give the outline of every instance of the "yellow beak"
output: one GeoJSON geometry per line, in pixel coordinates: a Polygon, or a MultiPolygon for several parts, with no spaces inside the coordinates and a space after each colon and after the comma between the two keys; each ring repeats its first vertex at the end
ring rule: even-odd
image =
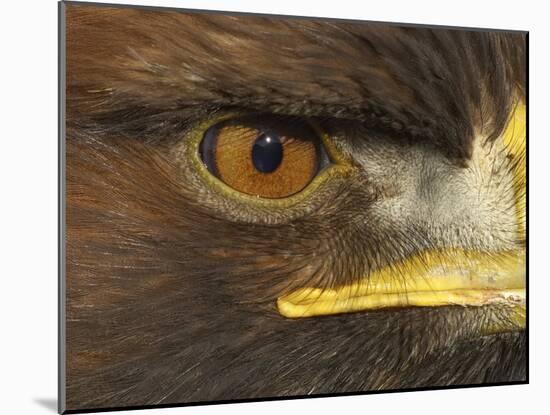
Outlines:
{"type": "MultiPolygon", "coordinates": [[[[525,327],[525,285],[526,274],[525,249],[495,253],[449,249],[440,251],[424,252],[398,263],[392,264],[371,274],[367,277],[353,284],[331,289],[321,289],[312,287],[299,289],[278,299],[277,304],[280,315],[291,318],[307,317],[396,307],[427,306],[431,307],[456,305],[463,306],[481,306],[495,304],[510,308],[511,324],[516,327],[525,327]]],[[[503,136],[503,140],[508,152],[514,159],[514,183],[519,234],[525,237],[525,228],[526,175],[525,156],[526,137],[525,132],[526,114],[524,105],[518,105],[513,113],[503,136]]]]}
{"type": "Polygon", "coordinates": [[[425,252],[400,263],[389,266],[373,273],[362,281],[335,289],[303,288],[278,299],[278,309],[281,314],[291,318],[343,313],[392,307],[457,305],[466,306],[479,306],[493,304],[509,305],[515,307],[525,305],[525,255],[521,250],[488,255],[475,252],[453,250],[445,251],[425,252]]]}

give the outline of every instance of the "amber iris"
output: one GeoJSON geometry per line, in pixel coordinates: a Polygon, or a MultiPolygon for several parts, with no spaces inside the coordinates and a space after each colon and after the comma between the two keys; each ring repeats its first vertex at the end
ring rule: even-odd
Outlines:
{"type": "Polygon", "coordinates": [[[200,146],[200,155],[207,169],[215,176],[233,189],[245,194],[272,199],[288,197],[304,189],[312,180],[319,170],[321,153],[320,140],[313,128],[304,121],[272,117],[248,117],[224,121],[209,128],[206,132],[200,146]]]}

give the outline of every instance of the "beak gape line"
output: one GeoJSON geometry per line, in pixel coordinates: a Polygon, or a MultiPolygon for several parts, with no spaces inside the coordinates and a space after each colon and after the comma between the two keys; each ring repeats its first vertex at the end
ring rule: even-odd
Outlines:
{"type": "MultiPolygon", "coordinates": [[[[525,249],[495,253],[448,249],[438,251],[422,252],[399,263],[392,264],[372,273],[356,283],[332,289],[306,287],[279,298],[277,304],[280,314],[289,318],[308,317],[397,307],[480,306],[495,304],[506,305],[512,309],[510,325],[519,329],[525,327],[525,310],[526,258],[525,249]]],[[[519,238],[525,240],[526,172],[525,155],[526,151],[526,114],[525,105],[519,104],[512,114],[502,138],[506,150],[512,159],[513,181],[519,238]]]]}

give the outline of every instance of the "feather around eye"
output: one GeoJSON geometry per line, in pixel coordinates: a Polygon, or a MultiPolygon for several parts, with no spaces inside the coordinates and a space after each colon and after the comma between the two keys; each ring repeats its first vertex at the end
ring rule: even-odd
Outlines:
{"type": "Polygon", "coordinates": [[[312,127],[302,120],[294,120],[273,118],[243,117],[222,122],[210,127],[206,132],[200,146],[200,156],[209,172],[230,187],[242,193],[268,199],[278,199],[288,197],[301,191],[311,182],[320,170],[324,160],[321,140],[312,127]]]}

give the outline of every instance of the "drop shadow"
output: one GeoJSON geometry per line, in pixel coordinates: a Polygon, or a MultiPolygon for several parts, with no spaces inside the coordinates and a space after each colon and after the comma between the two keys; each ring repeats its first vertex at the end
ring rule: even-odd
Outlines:
{"type": "Polygon", "coordinates": [[[53,412],[57,413],[57,399],[53,398],[36,398],[35,397],[34,402],[43,407],[53,412]]]}

